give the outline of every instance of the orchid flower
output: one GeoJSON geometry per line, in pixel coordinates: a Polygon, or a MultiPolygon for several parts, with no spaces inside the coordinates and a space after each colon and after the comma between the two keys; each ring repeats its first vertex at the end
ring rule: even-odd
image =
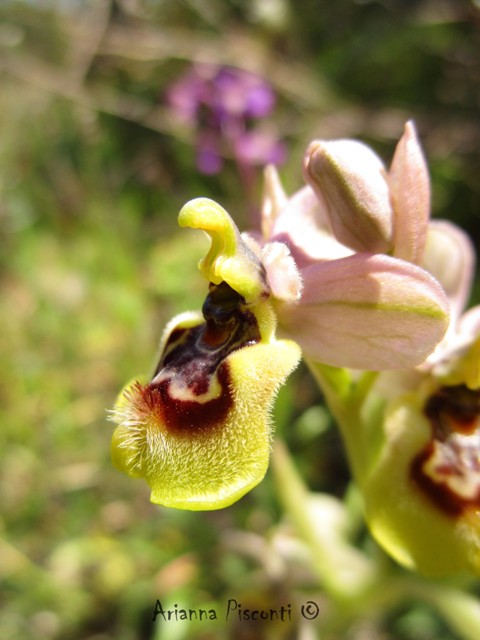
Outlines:
{"type": "MultiPolygon", "coordinates": [[[[421,365],[392,372],[383,372],[361,407],[345,397],[337,413],[355,477],[364,497],[367,521],[378,542],[400,563],[427,574],[441,575],[467,569],[480,573],[480,356],[480,306],[464,313],[474,274],[474,251],[468,236],[453,224],[445,221],[429,221],[429,188],[428,171],[411,123],[407,123],[389,171],[368,147],[352,141],[314,142],[308,150],[304,167],[306,178],[324,207],[325,225],[347,247],[361,252],[372,247],[417,264],[436,278],[448,297],[450,312],[449,326],[442,340],[421,365]],[[357,223],[361,216],[369,222],[363,228],[357,223]],[[341,206],[350,201],[350,208],[341,206]]],[[[316,378],[328,390],[320,367],[312,366],[316,378]]]]}
{"type": "Polygon", "coordinates": [[[373,533],[381,544],[402,564],[431,575],[440,575],[466,570],[480,573],[480,305],[462,313],[468,297],[474,271],[474,251],[468,236],[451,222],[432,222],[428,231],[423,263],[442,284],[450,299],[451,319],[449,328],[443,340],[420,367],[405,373],[397,386],[392,375],[388,377],[389,395],[397,388],[396,396],[391,399],[385,410],[382,450],[364,484],[367,518],[373,533]]]}
{"type": "MultiPolygon", "coordinates": [[[[378,370],[413,367],[423,362],[442,338],[448,325],[448,301],[438,281],[422,267],[385,251],[405,253],[416,235],[410,230],[416,226],[426,235],[427,218],[417,194],[397,196],[398,183],[416,192],[416,184],[408,161],[410,141],[403,139],[390,177],[379,172],[386,185],[378,199],[378,212],[370,208],[373,168],[366,165],[360,175],[349,174],[352,158],[342,160],[352,189],[342,195],[340,186],[345,177],[327,169],[326,185],[307,185],[288,198],[273,167],[267,168],[261,233],[241,234],[227,211],[214,201],[201,197],[186,204],[179,213],[179,226],[203,230],[210,237],[210,249],[199,265],[209,290],[201,313],[182,314],[169,323],[161,343],[159,363],[149,381],[133,381],[120,396],[112,416],[118,425],[113,438],[112,448],[114,465],[134,477],[145,477],[152,490],[151,501],[169,506],[190,509],[213,509],[228,506],[261,481],[267,469],[272,430],[269,414],[276,392],[299,361],[302,351],[305,359],[332,367],[378,370]],[[348,243],[343,231],[355,218],[357,241],[348,243]],[[379,222],[372,236],[372,216],[379,222]],[[385,235],[390,245],[376,241],[385,235]]],[[[352,153],[357,153],[357,143],[351,143],[352,153]]]]}

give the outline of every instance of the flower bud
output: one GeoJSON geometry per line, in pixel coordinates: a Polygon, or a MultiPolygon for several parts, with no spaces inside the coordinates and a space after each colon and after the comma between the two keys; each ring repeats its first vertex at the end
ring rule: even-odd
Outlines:
{"type": "Polygon", "coordinates": [[[377,155],[368,146],[353,140],[338,140],[329,142],[315,141],[308,146],[304,162],[304,176],[306,181],[312,188],[320,201],[325,203],[332,231],[338,241],[356,251],[366,251],[380,253],[388,253],[392,246],[393,222],[393,215],[385,169],[377,155]]]}

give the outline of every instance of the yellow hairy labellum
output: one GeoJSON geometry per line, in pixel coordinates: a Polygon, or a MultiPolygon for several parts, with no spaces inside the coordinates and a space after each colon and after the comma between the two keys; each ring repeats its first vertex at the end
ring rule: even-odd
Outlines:
{"type": "Polygon", "coordinates": [[[271,433],[270,411],[277,390],[300,360],[300,349],[294,342],[274,339],[275,317],[269,302],[263,300],[252,306],[225,282],[212,284],[201,314],[182,314],[169,324],[162,339],[160,362],[151,380],[146,384],[137,381],[127,386],[121,395],[113,412],[113,419],[118,425],[113,436],[112,458],[116,467],[134,477],[144,477],[151,488],[151,502],[171,507],[196,510],[218,509],[232,504],[262,480],[268,467],[271,433]]]}

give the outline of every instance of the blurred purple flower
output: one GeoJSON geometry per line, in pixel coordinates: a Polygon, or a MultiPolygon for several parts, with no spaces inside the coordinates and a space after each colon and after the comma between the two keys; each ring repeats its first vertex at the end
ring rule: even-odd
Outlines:
{"type": "Polygon", "coordinates": [[[272,113],[276,99],[275,94],[270,84],[262,78],[244,70],[231,67],[221,67],[210,65],[195,65],[185,75],[168,87],[165,99],[177,118],[189,126],[197,130],[197,168],[204,174],[218,174],[223,166],[224,157],[232,155],[239,165],[243,167],[270,164],[280,164],[285,160],[286,152],[285,145],[279,140],[274,128],[254,122],[268,117],[272,113]]]}

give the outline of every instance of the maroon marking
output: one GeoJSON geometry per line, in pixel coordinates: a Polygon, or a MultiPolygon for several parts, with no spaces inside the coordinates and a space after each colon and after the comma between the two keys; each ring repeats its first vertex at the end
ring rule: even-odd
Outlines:
{"type": "Polygon", "coordinates": [[[153,422],[158,422],[159,427],[176,434],[194,435],[219,426],[224,423],[233,403],[230,372],[226,359],[232,352],[260,341],[260,335],[256,319],[241,297],[224,282],[217,286],[212,284],[203,308],[205,321],[189,328],[174,329],[168,338],[162,356],[151,381],[147,386],[139,385],[135,386],[136,406],[140,415],[155,414],[153,422]],[[221,391],[217,397],[203,402],[172,397],[170,389],[173,380],[179,389],[198,397],[208,393],[214,380],[218,382],[221,391]]]}
{"type": "Polygon", "coordinates": [[[424,412],[430,423],[432,431],[432,438],[425,448],[415,457],[411,465],[411,477],[441,510],[454,517],[458,517],[466,511],[480,508],[480,486],[473,498],[465,498],[452,489],[446,481],[453,476],[464,477],[472,470],[476,471],[480,470],[480,435],[478,431],[480,424],[480,392],[469,389],[464,385],[442,387],[430,397],[424,408],[424,412]],[[445,476],[445,481],[430,476],[425,470],[428,461],[434,456],[436,447],[440,446],[443,460],[435,466],[435,473],[445,476]],[[462,441],[455,437],[456,433],[462,435],[462,441]]]}
{"type": "Polygon", "coordinates": [[[218,379],[222,390],[218,397],[203,403],[192,401],[186,401],[171,397],[169,392],[170,380],[164,380],[158,384],[150,383],[146,385],[137,382],[126,393],[128,401],[133,405],[134,413],[139,421],[153,423],[170,433],[192,437],[203,434],[207,431],[222,426],[233,404],[228,367],[226,363],[222,363],[218,370],[218,379]]]}
{"type": "MultiPolygon", "coordinates": [[[[461,515],[468,510],[480,508],[480,487],[472,498],[464,498],[453,490],[447,483],[431,477],[424,471],[424,466],[433,454],[433,445],[431,442],[414,460],[411,467],[411,472],[412,478],[429,496],[438,507],[449,515],[456,517],[461,515]]],[[[455,475],[459,476],[463,475],[453,466],[443,465],[436,468],[437,472],[441,473],[447,478],[455,475]]]]}
{"type": "Polygon", "coordinates": [[[233,404],[232,393],[230,387],[230,377],[227,363],[222,363],[217,370],[218,381],[222,390],[218,397],[202,403],[191,400],[183,400],[171,397],[169,389],[171,380],[166,379],[157,384],[151,383],[142,389],[142,394],[149,395],[148,402],[154,412],[158,412],[159,420],[169,432],[178,435],[184,434],[190,436],[204,433],[225,423],[226,417],[233,404]]]}

